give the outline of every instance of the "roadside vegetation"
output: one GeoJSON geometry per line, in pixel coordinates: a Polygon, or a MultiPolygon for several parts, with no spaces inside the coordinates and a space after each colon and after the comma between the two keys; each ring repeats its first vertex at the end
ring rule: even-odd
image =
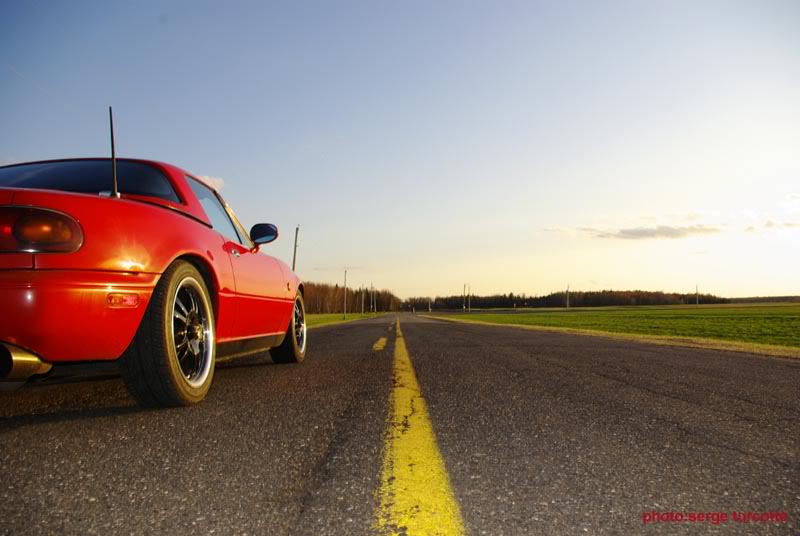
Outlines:
{"type": "MultiPolygon", "coordinates": [[[[306,312],[310,314],[342,314],[345,296],[344,288],[337,284],[333,285],[325,283],[304,282],[304,299],[306,312]]],[[[402,301],[388,289],[373,289],[356,287],[347,289],[347,305],[348,317],[350,312],[357,313],[373,311],[379,312],[398,311],[402,305],[402,301]],[[371,300],[374,305],[370,307],[371,300]]]]}
{"type": "Polygon", "coordinates": [[[315,327],[352,321],[380,316],[383,313],[348,313],[345,319],[341,313],[327,313],[325,314],[307,314],[306,318],[308,327],[315,327]]]}
{"type": "Polygon", "coordinates": [[[436,313],[436,316],[467,321],[596,332],[643,335],[689,339],[714,339],[755,344],[800,348],[800,303],[776,304],[743,304],[692,306],[615,307],[523,310],[487,311],[467,313],[436,313]]]}
{"type": "Polygon", "coordinates": [[[307,327],[317,327],[379,316],[388,312],[400,310],[403,301],[387,289],[348,288],[346,294],[347,316],[343,318],[343,311],[345,304],[345,291],[342,286],[324,283],[304,282],[305,291],[304,298],[306,313],[307,327]]]}
{"type": "MultiPolygon", "coordinates": [[[[517,308],[562,307],[570,305],[574,307],[625,306],[660,305],[707,304],[730,303],[730,299],[708,294],[682,293],[670,293],[659,291],[631,290],[602,290],[600,291],[571,291],[568,296],[566,292],[557,292],[539,296],[512,293],[483,296],[471,295],[469,299],[472,308],[517,308]]],[[[406,309],[413,307],[417,310],[427,310],[429,303],[432,309],[447,310],[461,309],[466,303],[466,297],[462,295],[423,297],[413,297],[406,300],[406,309]]]]}

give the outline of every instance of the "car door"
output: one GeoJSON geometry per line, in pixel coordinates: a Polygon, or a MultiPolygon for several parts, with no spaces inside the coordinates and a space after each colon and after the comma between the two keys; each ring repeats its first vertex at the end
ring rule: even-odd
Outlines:
{"type": "Polygon", "coordinates": [[[230,256],[234,274],[236,301],[236,307],[231,338],[236,339],[273,335],[279,331],[280,319],[286,297],[286,283],[278,262],[274,259],[257,251],[240,227],[236,225],[223,200],[217,193],[199,181],[192,179],[191,184],[193,190],[216,230],[222,234],[225,240],[224,249],[230,256]]]}
{"type": "Polygon", "coordinates": [[[275,335],[280,331],[279,326],[285,301],[286,285],[280,266],[276,260],[241,243],[230,241],[224,245],[232,255],[238,305],[235,325],[239,336],[244,337],[275,335]]]}

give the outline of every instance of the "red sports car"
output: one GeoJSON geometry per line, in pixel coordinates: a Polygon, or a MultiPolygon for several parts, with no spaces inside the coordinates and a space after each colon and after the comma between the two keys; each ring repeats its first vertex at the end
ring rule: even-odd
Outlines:
{"type": "Polygon", "coordinates": [[[110,159],[74,159],[27,163],[0,167],[0,380],[21,382],[63,363],[118,360],[129,391],[141,404],[170,406],[197,403],[208,393],[217,359],[269,350],[275,362],[301,362],[305,357],[307,341],[302,283],[286,264],[259,251],[261,246],[277,239],[278,229],[272,224],[255,224],[248,234],[219,193],[190,174],[174,166],[154,161],[117,159],[115,172],[110,159]]]}

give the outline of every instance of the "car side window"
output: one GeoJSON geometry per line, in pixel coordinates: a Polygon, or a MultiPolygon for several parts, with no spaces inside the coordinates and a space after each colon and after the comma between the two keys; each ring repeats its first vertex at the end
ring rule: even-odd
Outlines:
{"type": "Polygon", "coordinates": [[[230,240],[243,244],[242,240],[239,236],[231,220],[219,199],[212,189],[193,177],[187,176],[187,180],[198,200],[209,218],[213,229],[217,231],[230,240]]]}
{"type": "Polygon", "coordinates": [[[249,233],[246,232],[244,227],[239,220],[237,216],[230,207],[231,206],[227,205],[227,211],[240,237],[242,244],[247,245],[252,248],[255,245],[250,238],[249,233]]]}

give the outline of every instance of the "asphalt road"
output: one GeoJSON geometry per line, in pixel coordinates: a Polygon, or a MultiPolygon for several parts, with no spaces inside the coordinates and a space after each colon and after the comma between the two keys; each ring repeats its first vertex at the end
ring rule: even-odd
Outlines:
{"type": "MultiPolygon", "coordinates": [[[[402,331],[465,528],[468,534],[798,534],[800,525],[800,361],[509,328],[447,323],[402,315],[402,331]],[[643,512],[788,512],[789,522],[643,523],[643,512]]],[[[208,400],[193,408],[144,411],[133,405],[114,369],[80,374],[0,394],[0,534],[182,534],[357,535],[374,533],[390,398],[393,387],[394,316],[311,330],[308,360],[301,365],[275,365],[263,356],[220,365],[208,400]],[[372,349],[379,337],[388,338],[384,350],[372,349]]]]}

